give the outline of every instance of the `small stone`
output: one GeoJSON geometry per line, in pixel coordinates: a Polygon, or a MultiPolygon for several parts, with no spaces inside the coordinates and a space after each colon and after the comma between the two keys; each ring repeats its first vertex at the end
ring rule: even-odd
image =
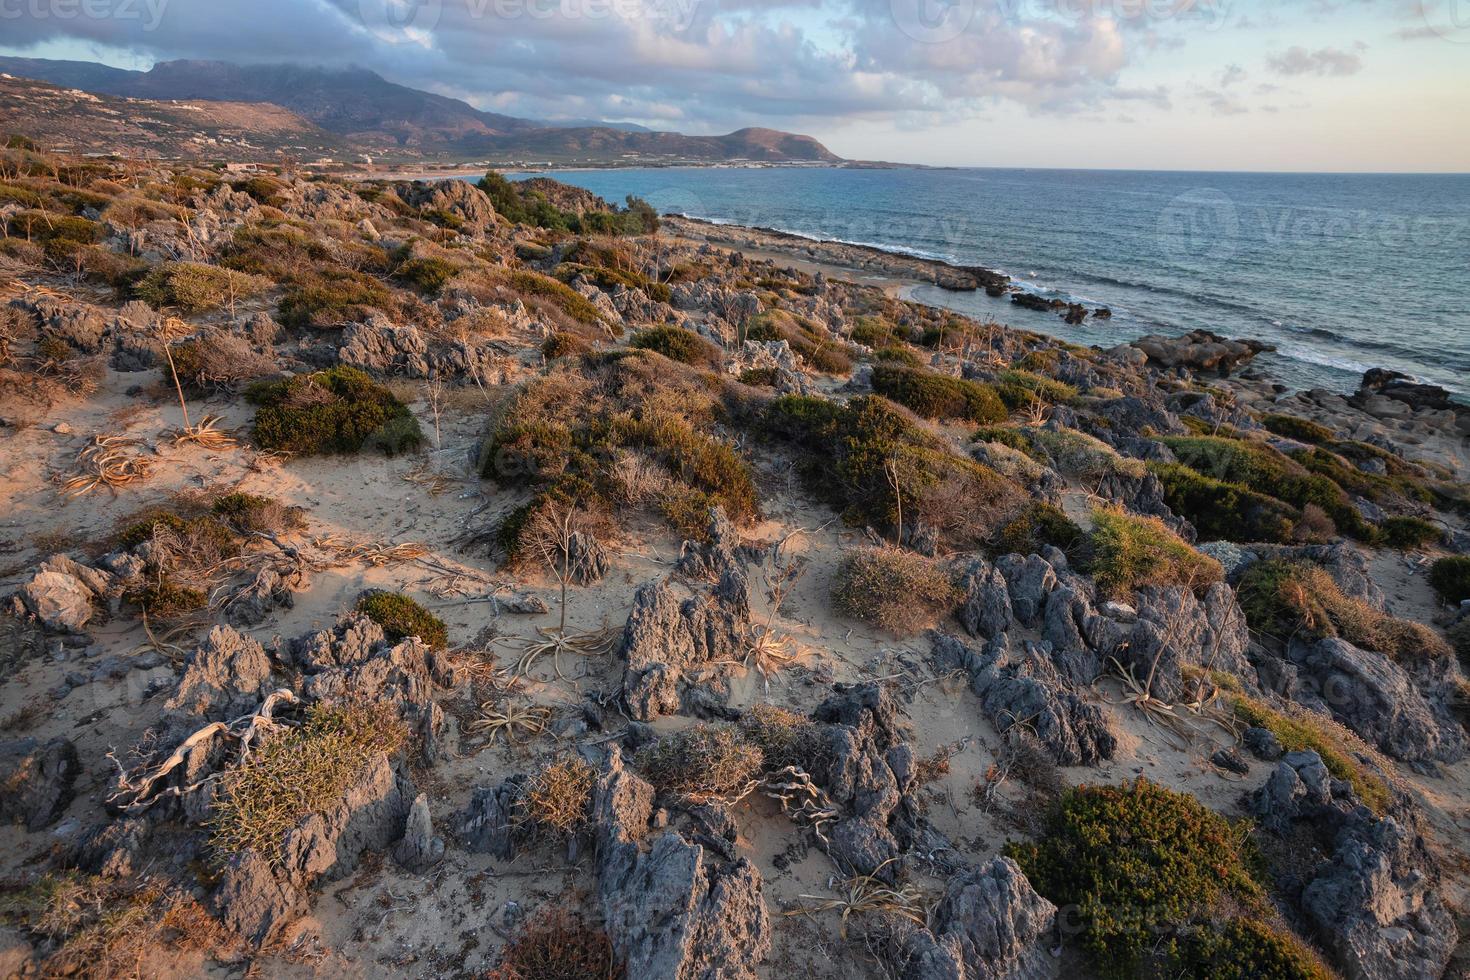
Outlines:
{"type": "Polygon", "coordinates": [[[1248,774],[1250,767],[1247,761],[1233,745],[1219,750],[1212,756],[1211,761],[1217,766],[1228,771],[1243,775],[1248,774]]]}
{"type": "Polygon", "coordinates": [[[74,431],[70,425],[64,422],[60,422],[53,426],[52,432],[61,435],[70,435],[74,431]]]}
{"type": "Polygon", "coordinates": [[[1284,754],[1284,750],[1274,734],[1267,729],[1260,727],[1251,727],[1246,730],[1242,737],[1242,743],[1253,755],[1264,761],[1274,761],[1280,758],[1284,754]]]}

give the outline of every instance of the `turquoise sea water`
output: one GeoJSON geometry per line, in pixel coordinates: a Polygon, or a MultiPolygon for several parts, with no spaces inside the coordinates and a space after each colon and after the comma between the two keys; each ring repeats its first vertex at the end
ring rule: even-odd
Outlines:
{"type": "Polygon", "coordinates": [[[1148,333],[1206,328],[1228,336],[1258,338],[1280,347],[1262,365],[1290,386],[1354,390],[1363,370],[1379,366],[1400,370],[1470,397],[1470,175],[1326,175],[973,169],[895,170],[662,168],[559,172],[552,175],[617,202],[634,193],[667,212],[865,244],[1004,271],[1038,293],[1113,308],[1114,319],[1069,327],[1056,316],[1022,310],[1005,300],[920,287],[913,298],[1088,344],[1112,345],[1148,333]]]}

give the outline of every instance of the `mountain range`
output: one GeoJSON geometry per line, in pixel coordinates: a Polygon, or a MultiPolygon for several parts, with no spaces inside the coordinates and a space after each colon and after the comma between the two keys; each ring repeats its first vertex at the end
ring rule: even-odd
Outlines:
{"type": "MultiPolygon", "coordinates": [[[[619,123],[583,122],[542,122],[479,110],[463,101],[397,84],[366,68],[325,68],[290,64],[249,65],[193,60],[159,62],[149,71],[132,71],[89,62],[0,57],[0,73],[101,96],[158,103],[160,113],[172,102],[251,104],[281,109],[300,118],[306,128],[291,127],[310,136],[308,144],[342,144],[348,151],[396,162],[480,159],[544,161],[558,163],[713,163],[739,161],[774,163],[838,164],[845,162],[812,137],[753,127],[720,136],[692,136],[619,123]]],[[[0,107],[0,117],[8,128],[27,131],[23,107],[0,107]]],[[[282,117],[271,114],[272,131],[281,131],[282,117]]]]}

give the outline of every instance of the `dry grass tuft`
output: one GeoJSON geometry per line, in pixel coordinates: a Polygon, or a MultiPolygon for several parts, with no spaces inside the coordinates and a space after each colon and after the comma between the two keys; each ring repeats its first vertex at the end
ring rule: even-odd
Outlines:
{"type": "Polygon", "coordinates": [[[549,764],[531,776],[519,801],[519,820],[545,828],[563,836],[570,836],[587,823],[591,800],[591,793],[595,777],[592,767],[580,758],[569,757],[549,764]]]}
{"type": "Polygon", "coordinates": [[[485,980],[617,980],[624,976],[624,967],[618,960],[605,931],[588,925],[579,917],[561,908],[549,908],[540,912],[525,925],[521,933],[504,947],[499,965],[487,974],[485,980]]]}
{"type": "Polygon", "coordinates": [[[935,622],[958,604],[959,593],[945,568],[931,558],[897,548],[887,547],[856,550],[847,554],[839,567],[832,591],[833,600],[839,612],[899,636],[910,635],[935,622]]]}
{"type": "Polygon", "coordinates": [[[744,798],[756,787],[763,762],[762,750],[748,742],[733,728],[701,725],[665,736],[639,750],[635,756],[635,766],[660,792],[669,793],[694,801],[717,801],[729,804],[744,798]]]}
{"type": "Polygon", "coordinates": [[[252,848],[271,861],[281,860],[285,834],[305,817],[334,805],[378,754],[395,754],[408,738],[408,732],[388,704],[313,704],[303,725],[267,735],[251,755],[222,775],[216,799],[216,812],[212,822],[211,846],[223,858],[252,848]]]}

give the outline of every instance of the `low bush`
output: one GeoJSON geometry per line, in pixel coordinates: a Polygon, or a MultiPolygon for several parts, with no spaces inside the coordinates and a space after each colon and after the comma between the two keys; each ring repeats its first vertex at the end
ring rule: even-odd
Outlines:
{"type": "Polygon", "coordinates": [[[9,234],[42,244],[53,242],[69,242],[79,244],[95,244],[104,238],[104,229],[100,223],[83,218],[57,214],[42,210],[20,210],[9,215],[7,226],[9,234]]]}
{"type": "Polygon", "coordinates": [[[570,756],[546,765],[533,774],[526,783],[517,805],[519,819],[563,837],[572,835],[586,825],[590,812],[595,774],[593,768],[579,757],[570,756]]]}
{"type": "Polygon", "coordinates": [[[1029,407],[1038,401],[1053,405],[1070,403],[1078,397],[1078,390],[1073,386],[1029,371],[1012,369],[1001,372],[996,378],[995,389],[1008,408],[1012,410],[1021,410],[1029,407]]]}
{"type": "Polygon", "coordinates": [[[261,534],[279,536],[302,530],[306,525],[304,508],[285,505],[274,498],[241,492],[232,492],[219,497],[211,507],[212,514],[235,531],[243,535],[261,534]]]}
{"type": "Polygon", "coordinates": [[[252,434],[258,447],[304,455],[357,452],[368,445],[375,445],[390,454],[417,448],[422,442],[422,432],[412,414],[391,392],[357,369],[339,366],[321,372],[296,376],[282,381],[257,383],[246,390],[246,398],[258,406],[252,434]]]}
{"type": "Polygon", "coordinates": [[[382,627],[388,640],[395,643],[411,637],[417,637],[432,649],[446,649],[448,642],[447,626],[441,620],[414,600],[401,594],[377,591],[364,594],[357,603],[356,610],[382,627]]]}
{"type": "Polygon", "coordinates": [[[181,953],[225,954],[233,942],[217,919],[183,889],[150,872],[118,877],[66,872],[49,873],[24,886],[0,885],[0,910],[6,919],[40,940],[36,959],[27,959],[28,972],[39,977],[129,977],[162,975],[176,969],[181,953]]]}
{"type": "MultiPolygon", "coordinates": [[[[253,381],[278,373],[273,358],[260,354],[244,338],[222,331],[211,330],[171,345],[168,353],[180,384],[196,393],[232,392],[243,383],[253,381]]],[[[160,366],[166,380],[170,380],[168,359],[160,366]]]]}
{"type": "Polygon", "coordinates": [[[398,265],[393,274],[396,279],[420,291],[432,294],[437,293],[458,273],[458,268],[446,259],[431,256],[425,257],[410,258],[398,265]]]}
{"type": "Polygon", "coordinates": [[[1432,544],[1440,538],[1441,530],[1438,525],[1418,517],[1408,516],[1394,516],[1386,519],[1379,525],[1380,539],[1383,544],[1389,547],[1404,551],[1418,549],[1432,544]]]}
{"type": "Polygon", "coordinates": [[[134,287],[134,295],[155,308],[175,307],[187,315],[215,310],[263,291],[269,283],[259,277],[216,266],[187,262],[169,262],[156,267],[146,274],[134,287]]]}
{"type": "Polygon", "coordinates": [[[1452,556],[1437,560],[1430,568],[1428,580],[1442,601],[1451,605],[1457,605],[1470,598],[1470,556],[1452,556]]]}
{"type": "Polygon", "coordinates": [[[758,423],[764,434],[792,442],[805,451],[801,468],[813,490],[841,510],[848,524],[869,523],[883,530],[897,529],[901,520],[911,529],[916,519],[947,542],[958,547],[974,546],[989,540],[1000,525],[1014,517],[1027,503],[1019,486],[977,461],[955,455],[946,444],[923,430],[907,412],[880,396],[860,396],[843,405],[812,397],[787,395],[768,404],[758,423]]]}
{"type": "Polygon", "coordinates": [[[173,619],[208,608],[208,597],[202,590],[177,584],[167,575],[154,577],[145,585],[126,594],[125,601],[137,606],[155,619],[173,619]]]}
{"type": "Polygon", "coordinates": [[[1230,698],[1234,719],[1244,726],[1269,730],[1287,752],[1315,751],[1333,776],[1348,783],[1362,802],[1380,816],[1386,812],[1393,797],[1389,785],[1381,775],[1357,761],[1358,756],[1371,757],[1376,755],[1351,732],[1324,715],[1294,707],[1291,714],[1285,714],[1256,699],[1238,693],[1230,698]]]}
{"type": "Polygon", "coordinates": [[[560,263],[554,270],[555,277],[568,284],[580,276],[605,291],[610,292],[617,287],[642,290],[649,298],[659,302],[670,302],[672,289],[665,283],[652,280],[638,273],[615,267],[583,264],[569,261],[560,263]]]}
{"type": "Polygon", "coordinates": [[[1019,863],[1036,889],[1056,905],[1077,910],[1081,944],[1100,975],[1108,979],[1147,976],[1277,977],[1298,980],[1325,980],[1330,975],[1285,928],[1259,921],[1275,915],[1253,870],[1258,858],[1244,831],[1186,794],[1173,792],[1142,778],[1122,786],[1086,786],[1068,791],[1046,821],[1044,835],[1036,843],[1008,844],[1005,852],[1019,863]]]}
{"type": "Polygon", "coordinates": [[[879,362],[873,367],[872,384],[874,392],[908,408],[923,417],[931,419],[959,419],[982,423],[1002,422],[1008,414],[1004,405],[994,389],[978,383],[888,362],[879,362]]]}
{"type": "Polygon", "coordinates": [[[543,343],[541,347],[541,353],[548,361],[566,357],[578,357],[591,351],[592,347],[591,343],[580,335],[563,331],[551,333],[543,343]]]}
{"type": "Polygon", "coordinates": [[[898,345],[889,345],[875,351],[873,357],[875,361],[895,363],[909,368],[920,369],[923,365],[923,360],[917,351],[910,347],[898,345]]]}
{"type": "Polygon", "coordinates": [[[739,727],[746,740],[761,750],[765,770],[775,772],[791,765],[810,774],[821,773],[830,759],[831,749],[821,726],[805,716],[770,704],[758,703],[747,708],[739,720],[739,727]]]}
{"type": "Polygon", "coordinates": [[[899,636],[910,635],[940,619],[959,603],[958,591],[947,569],[937,561],[910,551],[894,548],[867,548],[848,552],[840,562],[832,588],[835,608],[842,614],[878,627],[899,636]]]}
{"type": "Polygon", "coordinates": [[[1139,478],[1147,472],[1143,461],[1124,457],[1105,443],[1078,430],[1062,427],[1035,427],[1025,430],[1033,445],[1033,451],[1045,457],[1059,473],[1089,481],[1096,481],[1111,475],[1139,478]]]}
{"type": "Polygon", "coordinates": [[[1271,413],[1260,417],[1261,424],[1270,432],[1288,439],[1310,444],[1321,444],[1333,441],[1336,437],[1333,430],[1317,422],[1283,414],[1271,413]]]}
{"type": "Polygon", "coordinates": [[[718,369],[722,359],[721,351],[706,340],[691,331],[675,326],[666,325],[648,328],[635,333],[628,345],[635,349],[654,351],[673,360],[695,366],[718,369]]]}
{"type": "Polygon", "coordinates": [[[1181,586],[1198,591],[1225,577],[1220,563],[1192,548],[1157,518],[1136,516],[1115,508],[1095,508],[1092,515],[1094,527],[1086,543],[1083,564],[1094,577],[1100,592],[1109,597],[1126,599],[1142,586],[1181,586]]]}
{"type": "Polygon", "coordinates": [[[225,771],[219,779],[210,838],[211,846],[221,862],[250,849],[275,864],[283,860],[287,833],[308,816],[337,806],[346,792],[379,754],[394,755],[407,742],[408,732],[389,704],[316,702],[309,708],[306,720],[299,726],[276,730],[254,745],[248,759],[225,771]]]}
{"type": "Polygon", "coordinates": [[[1237,587],[1240,604],[1251,629],[1282,644],[1297,636],[1309,641],[1336,636],[1360,648],[1375,651],[1404,662],[1440,658],[1450,655],[1445,642],[1431,629],[1419,623],[1397,619],[1375,609],[1364,602],[1345,596],[1327,571],[1316,565],[1279,559],[1256,562],[1247,568],[1237,587]]]}
{"type": "Polygon", "coordinates": [[[382,284],[368,275],[345,271],[337,275],[291,287],[278,304],[277,316],[283,326],[293,329],[306,329],[314,327],[329,327],[345,321],[362,320],[375,311],[391,311],[395,305],[391,292],[382,284]]]}
{"type": "Polygon", "coordinates": [[[484,980],[621,980],[625,972],[605,931],[590,925],[563,908],[547,907],[528,920],[519,932],[501,951],[499,964],[484,976],[484,980]]]}
{"type": "Polygon", "coordinates": [[[1086,536],[1082,529],[1059,508],[1046,502],[1038,501],[1032,503],[1023,513],[1003,526],[995,542],[995,549],[1000,555],[1011,554],[1028,555],[1038,553],[1046,546],[1053,546],[1068,554],[1078,547],[1086,536]]]}
{"type": "Polygon", "coordinates": [[[758,776],[763,766],[762,750],[746,740],[735,727],[698,724],[691,728],[664,736],[638,750],[634,757],[635,768],[660,792],[696,801],[732,801],[747,793],[750,782],[758,776]]]}
{"type": "Polygon", "coordinates": [[[1240,485],[1207,477],[1185,465],[1176,463],[1151,463],[1148,467],[1159,479],[1165,491],[1165,502],[1174,513],[1191,521],[1203,539],[1243,542],[1285,542],[1291,540],[1302,514],[1288,504],[1240,485]]]}
{"type": "Polygon", "coordinates": [[[902,343],[908,340],[907,331],[878,316],[864,315],[856,318],[850,336],[853,341],[874,349],[887,348],[896,343],[902,343]]]}
{"type": "Polygon", "coordinates": [[[1256,492],[1277,498],[1300,510],[1313,503],[1327,513],[1341,531],[1361,540],[1372,541],[1376,534],[1375,528],[1365,522],[1341,486],[1325,476],[1310,471],[1298,462],[1263,444],[1219,436],[1189,436],[1185,437],[1168,437],[1163,440],[1174,452],[1179,462],[1206,476],[1228,483],[1238,484],[1256,492]]]}

